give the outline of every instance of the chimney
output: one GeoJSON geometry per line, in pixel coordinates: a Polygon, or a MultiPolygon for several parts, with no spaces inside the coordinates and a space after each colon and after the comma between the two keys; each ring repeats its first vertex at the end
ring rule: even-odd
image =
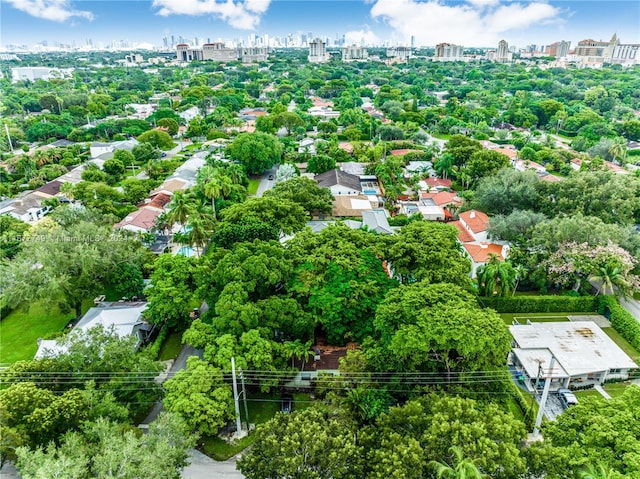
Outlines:
{"type": "Polygon", "coordinates": [[[470,212],[470,216],[468,217],[472,218],[475,218],[476,214],[475,210],[473,210],[470,212]]]}

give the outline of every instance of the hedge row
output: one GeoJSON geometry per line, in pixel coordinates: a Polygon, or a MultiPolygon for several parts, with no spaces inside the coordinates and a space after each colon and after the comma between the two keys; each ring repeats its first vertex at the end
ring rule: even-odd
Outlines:
{"type": "Polygon", "coordinates": [[[621,306],[616,298],[609,296],[603,296],[599,298],[599,304],[598,311],[609,318],[614,329],[626,340],[637,349],[640,350],[640,322],[632,315],[621,306]]]}
{"type": "Polygon", "coordinates": [[[598,308],[597,298],[589,296],[576,297],[568,296],[516,296],[512,297],[478,297],[479,304],[484,307],[490,307],[500,313],[535,313],[572,312],[595,312],[598,308]]]}
{"type": "Polygon", "coordinates": [[[153,358],[159,358],[160,350],[169,332],[169,328],[165,325],[163,325],[154,342],[147,347],[153,358]]]}

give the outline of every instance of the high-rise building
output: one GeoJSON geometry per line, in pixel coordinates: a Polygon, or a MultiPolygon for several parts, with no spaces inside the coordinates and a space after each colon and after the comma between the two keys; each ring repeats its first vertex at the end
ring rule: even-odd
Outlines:
{"type": "Polygon", "coordinates": [[[411,42],[410,44],[412,49],[416,48],[415,47],[415,36],[412,35],[411,38],[411,42]]]}
{"type": "Polygon", "coordinates": [[[405,62],[411,57],[412,53],[412,48],[404,46],[396,46],[394,47],[387,48],[386,52],[386,56],[397,61],[401,62],[405,62]]]}
{"type": "Polygon", "coordinates": [[[311,63],[323,63],[328,61],[330,57],[326,49],[326,42],[318,38],[317,38],[309,43],[309,50],[308,61],[311,63]]]}
{"type": "Polygon", "coordinates": [[[368,50],[364,47],[354,44],[350,46],[346,46],[342,47],[342,60],[345,62],[364,60],[368,59],[368,50]]]}
{"type": "Polygon", "coordinates": [[[464,46],[447,43],[441,43],[435,46],[435,59],[439,61],[457,61],[463,59],[463,54],[464,46]]]}
{"type": "Polygon", "coordinates": [[[562,40],[563,41],[555,42],[546,46],[545,50],[545,54],[552,57],[558,58],[562,58],[568,55],[571,42],[562,40]]]}
{"type": "Polygon", "coordinates": [[[508,62],[512,60],[512,52],[509,51],[509,46],[507,41],[503,39],[498,43],[498,47],[495,60],[498,62],[504,63],[508,62]]]}

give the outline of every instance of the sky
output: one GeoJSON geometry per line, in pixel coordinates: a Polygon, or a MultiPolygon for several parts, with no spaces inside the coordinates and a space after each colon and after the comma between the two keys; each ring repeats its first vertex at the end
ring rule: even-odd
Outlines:
{"type": "Polygon", "coordinates": [[[42,41],[84,45],[89,37],[94,44],[122,40],[162,45],[162,37],[171,35],[219,40],[246,39],[249,34],[280,36],[312,32],[314,36],[336,37],[344,34],[349,42],[372,44],[409,44],[413,35],[416,46],[432,46],[443,41],[468,46],[494,47],[501,38],[520,48],[530,44],[542,45],[561,40],[570,40],[573,46],[582,39],[609,40],[615,32],[623,43],[640,43],[640,0],[528,1],[478,0],[147,0],[0,0],[0,45],[19,44],[33,45],[42,41]]]}

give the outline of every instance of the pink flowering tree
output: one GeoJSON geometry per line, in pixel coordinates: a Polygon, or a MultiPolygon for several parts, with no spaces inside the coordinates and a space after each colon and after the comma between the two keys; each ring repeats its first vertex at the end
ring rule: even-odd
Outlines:
{"type": "Polygon", "coordinates": [[[597,294],[610,294],[627,296],[640,289],[640,278],[632,272],[639,261],[628,252],[614,243],[598,246],[591,246],[587,243],[576,243],[571,242],[562,244],[558,250],[550,256],[546,263],[547,274],[550,281],[563,287],[572,287],[575,291],[579,290],[584,281],[589,281],[597,290],[597,294]]]}

